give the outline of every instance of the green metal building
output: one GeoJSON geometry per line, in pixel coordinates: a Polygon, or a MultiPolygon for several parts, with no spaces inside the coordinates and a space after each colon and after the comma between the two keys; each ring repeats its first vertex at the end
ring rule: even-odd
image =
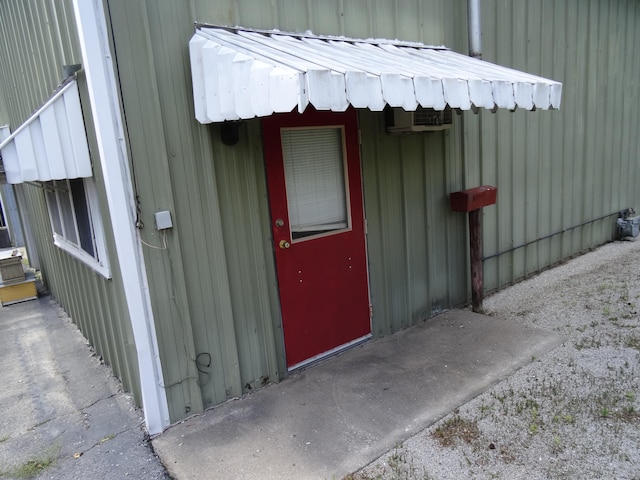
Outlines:
{"type": "MultiPolygon", "coordinates": [[[[451,308],[467,305],[471,298],[466,215],[450,210],[449,193],[483,185],[497,186],[497,204],[482,209],[484,291],[497,290],[615,238],[616,217],[621,210],[640,207],[640,115],[635,105],[640,95],[640,5],[637,0],[482,0],[480,14],[483,64],[467,57],[469,40],[467,2],[460,0],[358,0],[354,1],[160,0],[0,0],[0,126],[8,125],[13,136],[0,145],[3,163],[33,234],[43,278],[52,293],[144,409],[151,434],[187,416],[286,377],[287,372],[347,346],[393,333],[451,308]],[[418,133],[390,134],[390,117],[397,123],[406,111],[423,110],[410,100],[389,100],[400,88],[355,89],[363,104],[348,95],[352,77],[371,87],[376,81],[453,81],[453,64],[468,97],[476,86],[490,98],[486,104],[458,103],[451,90],[440,88],[436,123],[418,133]],[[291,172],[334,158],[325,179],[344,201],[338,206],[291,172]],[[358,68],[330,71],[309,60],[325,54],[327,61],[346,66],[351,47],[358,68]],[[85,137],[84,150],[71,141],[75,162],[72,169],[64,146],[69,130],[85,137]],[[434,57],[440,77],[407,60],[413,55],[434,57]],[[293,54],[304,58],[305,81],[288,73],[293,54]],[[291,97],[298,104],[291,114],[269,112],[291,97]],[[339,243],[351,230],[363,233],[353,244],[339,243]],[[518,103],[519,90],[533,84],[527,103],[518,103]],[[75,90],[78,109],[59,100],[75,90]],[[309,270],[340,266],[313,279],[309,270]],[[48,115],[70,127],[51,130],[48,115]],[[498,100],[511,80],[515,83],[508,100],[498,100]],[[339,300],[338,296],[357,283],[359,291],[339,300]],[[312,220],[305,220],[305,202],[313,206],[312,220]],[[294,36],[265,34],[262,30],[289,32],[294,36]],[[20,167],[11,170],[12,147],[20,167]],[[331,86],[339,97],[322,98],[331,86]],[[343,212],[335,218],[323,217],[329,210],[343,212]],[[346,332],[356,315],[360,326],[346,332]],[[378,96],[377,107],[361,107],[378,96]],[[324,258],[328,250],[341,255],[324,258]]],[[[408,128],[416,127],[417,111],[408,128]]]]}

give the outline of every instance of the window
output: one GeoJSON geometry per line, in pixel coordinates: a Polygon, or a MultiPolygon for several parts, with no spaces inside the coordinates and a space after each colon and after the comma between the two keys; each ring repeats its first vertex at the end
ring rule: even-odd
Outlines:
{"type": "Polygon", "coordinates": [[[349,228],[349,220],[343,146],[343,132],[341,127],[321,127],[323,128],[282,129],[281,135],[290,226],[293,240],[349,228]]]}
{"type": "Polygon", "coordinates": [[[45,194],[53,233],[54,244],[93,268],[107,278],[111,278],[104,240],[104,234],[98,207],[98,202],[96,189],[92,178],[84,179],[58,180],[44,183],[45,194]]]}

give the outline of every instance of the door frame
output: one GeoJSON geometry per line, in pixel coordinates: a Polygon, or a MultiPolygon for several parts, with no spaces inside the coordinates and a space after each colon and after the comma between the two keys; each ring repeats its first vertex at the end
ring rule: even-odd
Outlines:
{"type": "MultiPolygon", "coordinates": [[[[333,112],[317,111],[310,105],[302,114],[295,112],[278,114],[262,119],[262,140],[265,158],[265,175],[267,182],[267,200],[269,211],[269,221],[276,285],[278,296],[278,304],[280,311],[280,320],[282,349],[285,369],[289,372],[305,367],[323,360],[348,349],[366,342],[373,337],[373,317],[372,310],[367,225],[364,194],[364,184],[358,111],[350,106],[346,112],[333,112]],[[344,164],[345,174],[351,176],[349,161],[353,158],[354,148],[357,154],[353,163],[357,165],[358,182],[359,186],[357,199],[351,199],[352,191],[349,180],[345,181],[346,194],[349,199],[347,213],[350,225],[345,229],[314,235],[308,238],[292,239],[292,243],[298,244],[353,230],[356,227],[353,222],[351,205],[354,201],[359,203],[362,213],[362,224],[357,227],[362,229],[362,252],[364,256],[364,285],[366,289],[366,301],[368,309],[368,330],[366,334],[289,366],[287,359],[283,305],[278,264],[276,256],[278,251],[277,237],[273,230],[277,215],[272,211],[269,174],[267,159],[267,149],[273,149],[273,142],[281,143],[279,132],[283,129],[291,129],[295,130],[311,128],[334,127],[339,125],[343,130],[344,140],[343,149],[348,159],[344,164]],[[275,115],[281,116],[284,120],[280,122],[276,122],[278,135],[265,136],[264,122],[272,122],[275,115]],[[295,124],[288,122],[286,117],[291,117],[298,114],[299,123],[295,124]],[[351,137],[346,133],[350,123],[353,129],[351,137]],[[323,120],[321,116],[329,114],[333,119],[323,120]],[[347,115],[341,120],[336,122],[336,115],[347,115]]],[[[282,149],[279,144],[277,148],[282,149]]],[[[286,190],[284,194],[286,199],[286,190]]]]}

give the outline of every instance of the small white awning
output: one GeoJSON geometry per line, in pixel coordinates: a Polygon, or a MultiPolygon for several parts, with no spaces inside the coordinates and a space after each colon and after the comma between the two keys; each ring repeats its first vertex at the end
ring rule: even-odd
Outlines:
{"type": "Polygon", "coordinates": [[[92,169],[77,84],[72,76],[58,88],[46,103],[33,114],[5,140],[0,143],[0,155],[8,183],[15,184],[31,181],[45,181],[86,177],[92,177],[92,169]]]}
{"type": "Polygon", "coordinates": [[[309,104],[320,110],[344,111],[350,106],[380,111],[387,105],[413,112],[419,106],[441,110],[448,106],[464,110],[479,108],[493,109],[497,108],[534,110],[560,108],[562,84],[558,82],[455,53],[443,47],[435,47],[417,43],[286,34],[282,32],[203,26],[199,26],[190,42],[191,65],[196,119],[202,123],[207,123],[266,116],[279,112],[289,112],[296,108],[302,113],[309,104]]]}

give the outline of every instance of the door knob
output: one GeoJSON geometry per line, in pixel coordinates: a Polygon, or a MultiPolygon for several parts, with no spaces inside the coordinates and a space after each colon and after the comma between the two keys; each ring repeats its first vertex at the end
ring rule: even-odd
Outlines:
{"type": "Polygon", "coordinates": [[[279,242],[279,247],[282,249],[286,249],[290,248],[290,242],[284,239],[279,242]]]}

